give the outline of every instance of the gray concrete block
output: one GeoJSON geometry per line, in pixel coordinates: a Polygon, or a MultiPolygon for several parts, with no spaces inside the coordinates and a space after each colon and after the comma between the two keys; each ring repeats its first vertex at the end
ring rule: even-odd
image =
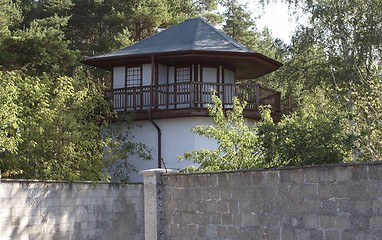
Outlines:
{"type": "Polygon", "coordinates": [[[231,220],[233,220],[232,215],[232,213],[221,213],[222,224],[225,225],[234,225],[234,222],[231,220]]]}
{"type": "Polygon", "coordinates": [[[291,182],[290,177],[290,171],[292,170],[286,169],[281,169],[279,173],[280,177],[280,181],[279,179],[280,184],[285,183],[283,184],[288,183],[290,183],[291,182]]]}
{"type": "Polygon", "coordinates": [[[312,168],[308,168],[303,170],[304,174],[305,183],[319,183],[320,181],[319,175],[319,171],[317,171],[317,169],[312,168]]]}
{"type": "Polygon", "coordinates": [[[207,174],[206,176],[206,180],[207,186],[212,187],[216,187],[218,183],[218,175],[216,174],[207,174]]]}
{"type": "Polygon", "coordinates": [[[181,215],[181,222],[187,225],[192,223],[193,216],[194,215],[188,212],[182,212],[181,215]]]}
{"type": "Polygon", "coordinates": [[[318,215],[310,214],[309,215],[305,215],[303,218],[303,224],[305,229],[319,229],[320,227],[320,220],[318,215]]]}
{"type": "Polygon", "coordinates": [[[342,231],[341,240],[356,240],[357,238],[356,234],[354,233],[356,232],[350,231],[344,231],[343,233],[342,231]]]}
{"type": "Polygon", "coordinates": [[[345,167],[338,167],[334,168],[334,177],[336,182],[346,182],[351,180],[351,171],[349,171],[349,169],[345,167]]]}
{"type": "Polygon", "coordinates": [[[238,201],[234,200],[230,200],[228,203],[228,212],[233,213],[238,213],[239,211],[239,205],[238,201]]]}
{"type": "Polygon", "coordinates": [[[309,240],[322,240],[324,239],[324,235],[322,231],[318,230],[310,230],[309,233],[309,240]]]}
{"type": "Polygon", "coordinates": [[[198,212],[192,215],[192,223],[196,225],[207,225],[209,222],[209,218],[206,214],[198,212]]]}
{"type": "Polygon", "coordinates": [[[352,229],[351,217],[350,216],[352,215],[343,214],[345,215],[337,215],[336,218],[335,229],[344,230],[352,229]]]}
{"type": "Polygon", "coordinates": [[[264,172],[266,176],[266,184],[269,184],[270,186],[279,184],[279,172],[281,171],[277,170],[272,170],[274,171],[268,171],[264,172]]]}
{"type": "Polygon", "coordinates": [[[358,232],[356,235],[356,240],[374,240],[378,239],[379,240],[378,238],[375,238],[373,233],[366,231],[364,232],[358,232]]]}
{"type": "Polygon", "coordinates": [[[217,226],[215,225],[209,225],[207,226],[206,227],[206,239],[209,238],[207,239],[216,238],[217,236],[217,226]]]}
{"type": "Polygon", "coordinates": [[[189,236],[189,237],[193,236],[197,236],[197,225],[189,224],[191,225],[187,225],[184,232],[184,236],[189,236]]]}
{"type": "Polygon", "coordinates": [[[205,239],[206,235],[206,228],[205,226],[207,225],[199,225],[197,229],[197,236],[201,238],[201,239],[205,239]]]}
{"type": "Polygon", "coordinates": [[[294,240],[296,239],[292,230],[284,227],[284,228],[281,229],[281,236],[280,240],[294,240]]]}
{"type": "Polygon", "coordinates": [[[211,224],[220,225],[222,224],[221,217],[220,213],[213,213],[210,215],[210,219],[209,223],[211,224]]]}
{"type": "Polygon", "coordinates": [[[310,235],[308,230],[302,229],[295,229],[295,239],[298,240],[306,240],[310,239],[310,235]]]}
{"type": "Polygon", "coordinates": [[[355,210],[355,200],[354,200],[351,198],[348,198],[344,199],[336,199],[336,200],[338,207],[338,211],[339,213],[343,213],[354,214],[355,210]]]}
{"type": "Polygon", "coordinates": [[[373,214],[380,215],[382,215],[382,199],[377,199],[379,200],[373,201],[372,206],[372,210],[373,214]]]}
{"type": "Polygon", "coordinates": [[[220,239],[225,239],[228,235],[228,228],[224,226],[217,226],[217,238],[220,239]]]}
{"type": "Polygon", "coordinates": [[[302,169],[294,169],[296,170],[290,171],[290,181],[294,184],[303,184],[304,182],[304,170],[302,169]]]}
{"type": "Polygon", "coordinates": [[[331,199],[329,200],[323,200],[321,203],[320,209],[320,213],[325,215],[329,214],[330,215],[334,215],[338,213],[337,202],[335,200],[331,200],[331,199]]]}
{"type": "Polygon", "coordinates": [[[350,193],[352,190],[350,185],[342,182],[339,183],[337,182],[331,185],[333,186],[331,186],[333,197],[338,198],[349,198],[350,194],[350,193]]]}
{"type": "Polygon", "coordinates": [[[356,215],[351,218],[351,226],[353,230],[357,232],[361,232],[365,231],[369,229],[369,217],[367,216],[356,216],[356,215]]]}
{"type": "Polygon", "coordinates": [[[320,225],[321,229],[331,229],[335,228],[335,225],[337,217],[332,215],[323,215],[319,217],[320,219],[320,225]]]}
{"type": "Polygon", "coordinates": [[[372,217],[371,216],[369,225],[371,230],[376,231],[382,231],[382,216],[374,216],[376,217],[372,217]]]}
{"type": "Polygon", "coordinates": [[[381,182],[375,181],[371,181],[369,182],[368,183],[366,191],[367,195],[367,196],[373,199],[377,199],[382,198],[382,191],[381,182]]]}
{"type": "Polygon", "coordinates": [[[369,215],[371,212],[372,206],[370,201],[366,200],[360,200],[355,202],[355,209],[358,214],[365,215],[369,215]]]}
{"type": "Polygon", "coordinates": [[[237,239],[237,237],[239,233],[239,227],[237,226],[229,226],[227,229],[227,237],[233,239],[237,239]]]}
{"type": "Polygon", "coordinates": [[[260,185],[265,181],[267,180],[265,178],[264,180],[264,175],[259,171],[254,171],[256,172],[251,172],[250,175],[250,179],[251,185],[260,185]]]}
{"type": "MultiPolygon", "coordinates": [[[[211,201],[207,201],[206,204],[206,212],[213,213],[214,213],[218,212],[217,203],[216,201],[210,200],[211,201]]],[[[184,204],[186,204],[185,202],[184,204]]],[[[180,209],[182,209],[181,207],[180,209]]]]}
{"type": "Polygon", "coordinates": [[[242,225],[245,226],[257,226],[259,223],[259,215],[252,213],[244,213],[242,214],[243,218],[242,218],[243,220],[242,225]]]}
{"type": "Polygon", "coordinates": [[[316,183],[312,184],[306,184],[301,186],[301,193],[304,198],[316,199],[318,198],[318,184],[316,183]]]}
{"type": "Polygon", "coordinates": [[[324,199],[328,199],[332,197],[333,197],[333,193],[332,184],[328,183],[319,183],[318,188],[318,194],[319,198],[324,199]]]}
{"type": "Polygon", "coordinates": [[[382,181],[382,166],[378,165],[370,165],[372,166],[367,166],[368,170],[368,175],[370,180],[373,181],[382,181]]]}
{"type": "Polygon", "coordinates": [[[368,167],[365,165],[359,165],[351,168],[351,172],[352,180],[357,182],[358,181],[367,181],[368,179],[368,167]]]}
{"type": "Polygon", "coordinates": [[[351,183],[351,191],[349,192],[350,196],[351,199],[358,200],[362,200],[362,199],[366,200],[370,198],[370,195],[368,191],[367,190],[369,183],[370,182],[362,181],[354,181],[352,182],[351,183]]]}
{"type": "Polygon", "coordinates": [[[331,183],[335,182],[335,177],[333,169],[329,168],[322,168],[318,169],[315,169],[318,171],[319,179],[320,183],[331,183]]]}

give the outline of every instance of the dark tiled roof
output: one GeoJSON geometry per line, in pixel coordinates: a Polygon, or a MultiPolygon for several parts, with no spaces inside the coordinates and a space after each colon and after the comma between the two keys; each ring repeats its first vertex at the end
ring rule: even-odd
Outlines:
{"type": "Polygon", "coordinates": [[[238,43],[230,37],[213,27],[204,20],[200,18],[193,18],[173,26],[139,42],[114,52],[87,58],[81,62],[85,64],[111,71],[114,66],[122,66],[126,64],[138,64],[153,62],[170,65],[193,61],[195,62],[209,64],[220,64],[230,68],[235,69],[235,79],[253,79],[264,75],[278,69],[282,64],[275,60],[258,53],[252,51],[238,43]]]}
{"type": "Polygon", "coordinates": [[[117,51],[89,58],[87,60],[100,58],[104,59],[118,57],[138,55],[145,55],[165,53],[191,51],[201,51],[224,52],[251,53],[253,52],[237,42],[227,35],[218,30],[201,18],[193,18],[175,25],[152,36],[136,43],[130,46],[124,48],[117,51]]]}

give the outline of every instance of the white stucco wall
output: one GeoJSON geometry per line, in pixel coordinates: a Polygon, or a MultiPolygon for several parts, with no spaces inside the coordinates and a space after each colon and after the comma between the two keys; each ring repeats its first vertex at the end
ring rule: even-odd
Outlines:
{"type": "Polygon", "coordinates": [[[158,83],[161,84],[167,84],[167,67],[163,65],[159,64],[158,65],[158,83]]]}
{"type": "Polygon", "coordinates": [[[203,67],[202,70],[203,68],[203,72],[202,74],[203,78],[203,82],[216,83],[217,81],[217,68],[215,68],[203,67]]]}
{"type": "Polygon", "coordinates": [[[235,81],[235,74],[234,72],[227,69],[224,69],[224,82],[227,83],[232,83],[232,85],[235,81]]]}
{"type": "Polygon", "coordinates": [[[168,74],[168,82],[170,83],[174,83],[174,67],[168,67],[168,71],[169,69],[168,74]]]}
{"type": "Polygon", "coordinates": [[[125,86],[125,67],[114,67],[113,70],[113,87],[116,88],[124,88],[125,86]]]}
{"type": "Polygon", "coordinates": [[[149,86],[151,83],[151,64],[143,64],[142,67],[142,85],[145,86],[149,86]]]}
{"type": "MultiPolygon", "coordinates": [[[[213,149],[217,149],[217,144],[212,140],[202,136],[200,136],[191,132],[192,128],[199,125],[212,125],[213,121],[207,117],[190,117],[186,118],[180,118],[155,120],[162,132],[162,156],[167,168],[177,168],[181,169],[194,164],[190,161],[178,161],[177,156],[183,155],[185,152],[195,150],[202,148],[213,149]]],[[[132,164],[139,170],[143,170],[153,168],[157,168],[157,156],[158,152],[157,145],[157,131],[149,120],[139,121],[133,122],[134,126],[131,130],[135,142],[146,144],[152,151],[153,161],[144,161],[140,160],[135,157],[130,158],[132,164]]],[[[130,182],[141,182],[143,178],[138,174],[132,173],[130,176],[130,182]]]]}

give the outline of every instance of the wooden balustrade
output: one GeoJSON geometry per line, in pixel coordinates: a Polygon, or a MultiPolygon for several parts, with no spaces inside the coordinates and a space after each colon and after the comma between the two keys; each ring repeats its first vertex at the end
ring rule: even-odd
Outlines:
{"type": "Polygon", "coordinates": [[[151,104],[154,109],[162,110],[173,109],[202,108],[206,108],[208,104],[212,103],[211,91],[215,91],[217,95],[221,100],[224,108],[232,108],[232,98],[236,95],[239,99],[247,102],[247,109],[252,109],[257,111],[260,105],[270,105],[273,112],[281,112],[280,100],[281,96],[280,92],[262,86],[257,84],[229,84],[201,82],[181,83],[164,84],[153,86],[152,92],[149,86],[118,88],[110,92],[110,98],[113,99],[113,106],[115,111],[141,111],[148,110],[151,104]],[[150,102],[151,95],[154,102],[150,102]]]}

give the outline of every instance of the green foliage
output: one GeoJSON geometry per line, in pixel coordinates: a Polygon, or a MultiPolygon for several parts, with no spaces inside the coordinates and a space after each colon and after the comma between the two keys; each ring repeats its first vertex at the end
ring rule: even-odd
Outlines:
{"type": "Polygon", "coordinates": [[[86,119],[92,117],[94,108],[101,99],[96,99],[98,95],[91,86],[78,90],[74,78],[64,77],[53,78],[46,75],[39,77],[30,77],[18,72],[6,72],[2,74],[2,81],[13,81],[19,90],[18,94],[14,100],[17,107],[17,117],[20,121],[16,130],[22,140],[17,143],[17,150],[2,156],[0,166],[4,174],[10,177],[46,179],[85,180],[101,180],[103,177],[100,171],[102,167],[102,145],[99,140],[102,136],[99,127],[96,122],[86,121],[86,119]]]}
{"type": "Polygon", "coordinates": [[[17,146],[21,141],[20,132],[16,131],[21,123],[21,121],[18,115],[20,108],[17,104],[18,100],[18,96],[20,91],[15,81],[16,76],[14,73],[10,74],[4,74],[0,71],[0,80],[1,78],[0,87],[0,123],[1,121],[0,130],[0,156],[3,156],[7,154],[11,154],[17,152],[17,146]]]}
{"type": "Polygon", "coordinates": [[[164,1],[160,0],[147,0],[121,1],[117,0],[103,1],[91,1],[73,0],[73,6],[69,12],[70,18],[65,33],[71,43],[73,48],[78,50],[85,56],[95,55],[119,49],[126,46],[125,43],[133,43],[153,35],[159,31],[188,18],[198,16],[211,15],[211,11],[217,8],[216,0],[208,0],[196,1],[192,0],[182,1],[168,0],[164,1]]]}
{"type": "Polygon", "coordinates": [[[304,165],[334,163],[349,161],[351,153],[352,136],[344,132],[343,116],[334,114],[330,115],[323,114],[323,109],[332,105],[324,101],[319,102],[318,98],[306,99],[302,111],[290,116],[284,116],[279,124],[273,122],[270,109],[266,107],[261,108],[262,121],[247,125],[242,114],[245,103],[240,103],[238,99],[234,98],[234,109],[224,114],[220,100],[214,95],[214,106],[209,108],[210,114],[214,121],[216,126],[198,126],[191,131],[217,141],[218,146],[216,150],[203,149],[185,153],[180,159],[192,160],[200,166],[196,169],[191,168],[187,170],[206,171],[245,169],[264,167],[276,167],[288,165],[304,165]]]}
{"type": "Polygon", "coordinates": [[[108,124],[105,118],[110,116],[108,105],[103,96],[103,89],[89,79],[79,74],[72,77],[53,77],[45,74],[39,77],[32,77],[19,72],[1,72],[2,83],[7,87],[0,95],[2,101],[0,107],[8,115],[1,116],[0,141],[1,145],[0,168],[4,176],[13,178],[72,180],[89,180],[96,181],[109,179],[108,174],[102,171],[116,160],[104,157],[106,148],[111,155],[126,154],[144,154],[145,146],[133,144],[129,141],[120,142],[113,135],[107,134],[108,124]],[[117,142],[120,148],[114,147],[117,142]]]}
{"type": "Polygon", "coordinates": [[[316,94],[303,99],[301,104],[302,106],[299,111],[290,115],[284,115],[279,123],[274,123],[270,116],[270,110],[266,108],[262,110],[262,122],[258,124],[258,133],[261,140],[264,151],[265,162],[270,166],[301,165],[324,164],[351,161],[351,147],[354,136],[350,135],[347,131],[346,119],[334,104],[329,102],[322,93],[318,92],[316,94]]]}
{"type": "Polygon", "coordinates": [[[27,30],[18,30],[13,32],[11,36],[3,42],[2,47],[4,53],[3,58],[0,59],[2,64],[7,68],[14,69],[25,67],[31,72],[35,72],[40,75],[43,72],[52,72],[62,74],[70,72],[74,67],[76,60],[76,55],[74,51],[68,49],[68,43],[64,38],[64,33],[56,26],[46,27],[42,21],[33,21],[27,30]]]}
{"type": "Polygon", "coordinates": [[[6,33],[9,31],[9,27],[17,25],[21,21],[22,17],[21,12],[19,8],[19,5],[11,0],[0,0],[0,10],[1,8],[0,15],[0,38],[6,33]]]}
{"type": "Polygon", "coordinates": [[[353,85],[353,92],[354,106],[353,117],[354,123],[351,127],[351,129],[357,137],[355,144],[356,149],[359,151],[359,159],[364,161],[377,160],[382,160],[382,154],[382,94],[381,96],[382,82],[381,67],[375,66],[371,68],[370,72],[366,74],[359,72],[361,80],[361,84],[353,85]]]}
{"type": "MultiPolygon", "coordinates": [[[[8,29],[7,33],[0,38],[0,50],[2,53],[0,56],[0,64],[6,69],[17,69],[26,68],[31,74],[38,75],[44,72],[63,74],[72,73],[77,61],[76,52],[68,48],[68,42],[65,38],[63,30],[67,23],[67,17],[60,17],[57,13],[53,13],[57,6],[56,6],[49,15],[47,12],[49,8],[35,5],[46,1],[24,1],[13,3],[8,6],[9,12],[5,12],[5,19],[9,20],[6,27],[8,29]]],[[[53,1],[49,1],[51,7],[53,7],[53,1]]]]}
{"type": "MultiPolygon", "coordinates": [[[[279,49],[283,59],[284,67],[270,78],[263,79],[270,85],[282,90],[285,113],[302,112],[301,100],[317,91],[324,91],[327,101],[338,103],[338,111],[325,110],[324,115],[330,115],[337,112],[343,116],[347,116],[347,128],[343,131],[348,131],[355,137],[352,146],[353,160],[381,160],[379,139],[381,135],[377,129],[382,129],[378,114],[382,109],[379,103],[380,68],[382,49],[382,27],[380,23],[382,19],[381,0],[369,1],[355,1],[351,0],[339,1],[328,0],[308,1],[283,0],[279,1],[288,3],[292,14],[297,18],[300,13],[309,17],[309,24],[298,28],[293,36],[291,45],[280,44],[279,49]]],[[[258,0],[265,5],[268,1],[258,0]]]]}
{"type": "Polygon", "coordinates": [[[215,95],[213,95],[213,106],[209,106],[209,112],[214,121],[217,126],[200,126],[193,128],[193,132],[207,137],[216,140],[219,149],[212,151],[206,149],[196,150],[192,152],[188,152],[184,154],[184,159],[192,160],[196,163],[200,164],[199,170],[204,171],[228,170],[235,169],[245,169],[258,167],[262,167],[262,153],[260,148],[258,136],[256,133],[256,126],[251,126],[246,125],[242,114],[245,104],[243,104],[236,98],[233,99],[233,104],[234,106],[232,111],[228,111],[226,115],[224,114],[222,104],[219,98],[215,95]]]}

